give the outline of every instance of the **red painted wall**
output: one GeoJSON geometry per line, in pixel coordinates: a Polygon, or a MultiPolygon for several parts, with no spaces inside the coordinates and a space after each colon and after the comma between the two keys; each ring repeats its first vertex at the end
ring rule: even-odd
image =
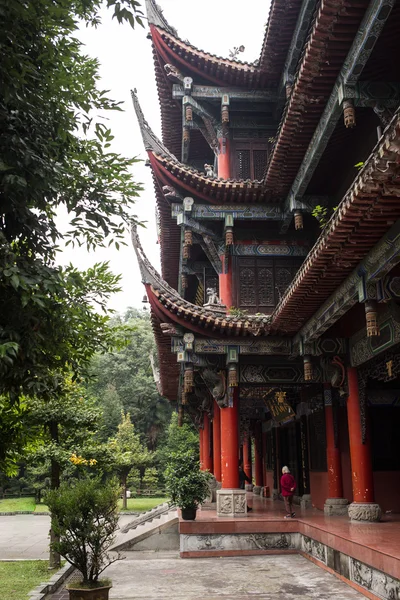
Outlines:
{"type": "Polygon", "coordinates": [[[373,475],[375,495],[375,500],[380,506],[383,512],[390,511],[397,513],[400,513],[400,472],[396,471],[375,471],[373,475]]]}
{"type": "Polygon", "coordinates": [[[322,472],[310,471],[310,490],[311,496],[312,506],[318,509],[323,510],[325,501],[328,496],[328,472],[322,472]]]}
{"type": "Polygon", "coordinates": [[[273,486],[273,471],[271,470],[267,470],[266,473],[266,486],[268,486],[270,490],[270,494],[272,494],[273,486]]]}

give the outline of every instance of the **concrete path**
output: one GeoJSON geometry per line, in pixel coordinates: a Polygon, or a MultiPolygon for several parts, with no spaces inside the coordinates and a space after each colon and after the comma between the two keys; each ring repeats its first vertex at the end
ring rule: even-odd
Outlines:
{"type": "MultiPolygon", "coordinates": [[[[50,520],[49,516],[43,515],[16,515],[14,516],[0,516],[0,560],[9,559],[48,559],[48,535],[50,527],[50,520]]],[[[126,525],[133,519],[132,515],[122,515],[119,522],[121,527],[126,525]]]]}
{"type": "Polygon", "coordinates": [[[258,556],[198,559],[180,559],[177,554],[164,554],[156,558],[149,553],[126,553],[125,560],[112,564],[104,574],[112,579],[113,585],[110,595],[110,600],[214,600],[218,599],[231,600],[243,600],[251,598],[259,600],[294,600],[300,598],[304,600],[366,600],[363,596],[338,579],[299,555],[258,556]]]}

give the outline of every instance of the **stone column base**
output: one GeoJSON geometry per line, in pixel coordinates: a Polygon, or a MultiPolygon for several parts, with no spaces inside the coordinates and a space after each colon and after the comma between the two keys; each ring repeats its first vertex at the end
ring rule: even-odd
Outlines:
{"type": "Polygon", "coordinates": [[[217,517],[241,517],[247,515],[246,491],[239,489],[221,489],[217,491],[217,517]]]}
{"type": "Polygon", "coordinates": [[[278,489],[274,488],[273,488],[271,492],[271,500],[278,500],[279,498],[279,493],[278,489]]]}
{"type": "Polygon", "coordinates": [[[324,509],[324,513],[328,516],[333,516],[346,515],[348,512],[348,500],[343,498],[329,498],[325,500],[324,509]]]}
{"type": "Polygon", "coordinates": [[[352,502],[348,507],[348,514],[351,520],[355,522],[376,522],[380,521],[382,512],[380,506],[375,503],[360,503],[352,502]]]}
{"type": "Polygon", "coordinates": [[[304,495],[300,497],[300,505],[301,509],[305,509],[310,508],[312,507],[311,496],[310,494],[302,494],[304,495]]]}
{"type": "Polygon", "coordinates": [[[260,495],[262,488],[262,486],[255,486],[257,485],[253,486],[253,494],[255,494],[260,495]]]}
{"type": "Polygon", "coordinates": [[[253,484],[245,484],[245,491],[250,492],[254,491],[253,490],[253,484]]]}

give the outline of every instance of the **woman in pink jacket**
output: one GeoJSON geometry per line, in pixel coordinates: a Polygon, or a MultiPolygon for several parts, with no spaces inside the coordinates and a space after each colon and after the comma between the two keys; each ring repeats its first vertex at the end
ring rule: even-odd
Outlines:
{"type": "Polygon", "coordinates": [[[285,503],[285,507],[288,514],[284,518],[295,518],[295,512],[293,512],[293,498],[294,492],[296,488],[296,482],[294,478],[290,473],[289,467],[285,466],[282,468],[281,487],[281,492],[285,503]]]}

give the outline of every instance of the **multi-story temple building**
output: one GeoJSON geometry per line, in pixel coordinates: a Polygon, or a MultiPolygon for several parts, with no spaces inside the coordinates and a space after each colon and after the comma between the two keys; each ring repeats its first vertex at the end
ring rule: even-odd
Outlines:
{"type": "Polygon", "coordinates": [[[147,261],[135,232],[133,237],[148,298],[159,355],[161,393],[193,417],[199,428],[202,467],[210,470],[221,485],[218,495],[217,515],[242,516],[246,511],[245,492],[239,489],[238,461],[243,460],[245,471],[255,479],[254,492],[278,499],[281,468],[287,464],[297,481],[297,500],[304,507],[315,507],[329,515],[348,514],[352,520],[377,521],[387,511],[400,512],[400,116],[400,5],[393,0],[273,0],[259,59],[251,64],[211,55],[182,39],[153,0],[146,1],[162,121],[162,141],[155,136],[143,114],[135,91],[133,98],[154,180],[161,252],[161,276],[147,261]]]}

